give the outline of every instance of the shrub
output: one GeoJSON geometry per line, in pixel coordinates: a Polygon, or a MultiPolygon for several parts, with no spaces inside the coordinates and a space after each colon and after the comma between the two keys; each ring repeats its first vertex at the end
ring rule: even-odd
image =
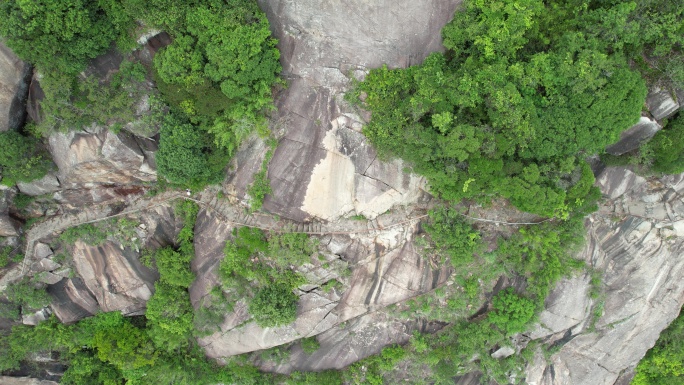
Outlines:
{"type": "Polygon", "coordinates": [[[164,119],[161,128],[161,136],[159,148],[156,157],[159,175],[174,184],[198,190],[208,184],[219,182],[223,177],[223,172],[228,160],[227,154],[214,146],[212,142],[199,130],[177,115],[171,114],[164,119]]]}
{"type": "Polygon", "coordinates": [[[47,153],[41,149],[40,144],[35,138],[25,137],[15,131],[0,132],[0,168],[2,168],[2,184],[8,186],[12,186],[18,182],[29,182],[44,177],[51,168],[52,163],[47,153]]]}
{"type": "Polygon", "coordinates": [[[285,325],[293,322],[296,318],[298,296],[293,293],[290,287],[280,284],[273,284],[259,289],[254,297],[249,303],[249,311],[259,325],[263,327],[273,327],[285,325]]]}
{"type": "Polygon", "coordinates": [[[1,248],[0,249],[0,268],[4,268],[10,261],[10,255],[14,249],[10,246],[6,246],[1,248]]]}
{"type": "Polygon", "coordinates": [[[35,283],[31,282],[28,278],[24,278],[23,280],[9,285],[5,291],[5,295],[10,302],[31,310],[38,310],[50,304],[50,297],[46,291],[41,288],[37,288],[35,283]]]}
{"type": "Polygon", "coordinates": [[[73,244],[79,240],[91,246],[97,246],[103,244],[107,239],[107,233],[99,227],[93,224],[86,224],[66,229],[59,237],[60,240],[68,244],[73,244]]]}
{"type": "Polygon", "coordinates": [[[481,249],[480,234],[462,217],[458,211],[447,207],[440,207],[429,212],[430,222],[425,225],[425,229],[438,249],[446,254],[449,258],[454,267],[459,267],[472,262],[474,253],[481,249]]]}
{"type": "Polygon", "coordinates": [[[305,353],[310,355],[316,351],[320,348],[320,344],[317,340],[315,336],[310,337],[306,338],[300,340],[301,345],[302,349],[305,353]]]}
{"type": "Polygon", "coordinates": [[[498,293],[492,300],[494,311],[490,312],[488,316],[488,320],[509,335],[524,331],[534,316],[536,307],[533,301],[515,294],[510,288],[498,293]]]}
{"type": "Polygon", "coordinates": [[[29,206],[36,198],[32,196],[21,193],[19,193],[13,198],[13,203],[16,209],[21,210],[22,210],[29,206]]]}

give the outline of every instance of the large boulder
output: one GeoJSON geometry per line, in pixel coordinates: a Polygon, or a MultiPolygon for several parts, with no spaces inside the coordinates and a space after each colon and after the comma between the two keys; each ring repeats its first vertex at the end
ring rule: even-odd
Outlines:
{"type": "Polygon", "coordinates": [[[152,172],[145,154],[131,133],[121,132],[117,134],[100,127],[93,127],[87,132],[52,133],[49,138],[50,151],[59,169],[58,177],[63,188],[74,188],[91,187],[96,184],[121,185],[142,183],[156,180],[156,174],[152,172]]]}
{"type": "Polygon", "coordinates": [[[73,249],[73,263],[77,272],[82,279],[84,284],[96,300],[99,308],[103,311],[120,311],[126,315],[136,315],[143,314],[145,309],[147,300],[152,296],[154,289],[154,283],[158,277],[156,273],[141,264],[137,254],[132,250],[120,248],[116,243],[108,242],[100,246],[89,246],[78,240],[73,249]]]}
{"type": "Polygon", "coordinates": [[[656,121],[652,120],[647,117],[641,117],[638,123],[627,130],[621,133],[619,141],[607,147],[606,152],[612,155],[618,156],[637,149],[644,143],[653,137],[663,127],[656,121]]]}
{"type": "Polygon", "coordinates": [[[442,50],[440,31],[454,12],[459,0],[398,1],[380,0],[375,1],[351,0],[341,6],[310,0],[294,3],[283,0],[260,0],[260,4],[267,14],[280,49],[284,75],[291,79],[289,87],[280,94],[276,101],[278,109],[274,126],[283,133],[270,165],[268,174],[273,191],[264,201],[264,208],[279,215],[298,220],[304,220],[314,217],[330,220],[346,215],[362,214],[371,218],[397,204],[411,203],[420,196],[424,182],[418,177],[404,174],[403,166],[399,161],[388,164],[375,159],[375,153],[361,135],[353,135],[353,131],[359,131],[367,116],[347,104],[342,98],[351,85],[351,77],[363,77],[369,69],[379,67],[386,63],[393,67],[404,67],[421,62],[429,53],[442,50]]]}
{"type": "Polygon", "coordinates": [[[676,112],[680,109],[680,101],[677,100],[676,95],[673,95],[668,89],[653,88],[647,96],[646,103],[650,112],[657,121],[668,117],[676,112]]]}
{"type": "Polygon", "coordinates": [[[23,124],[26,114],[26,109],[25,105],[28,90],[28,86],[31,75],[31,66],[19,59],[10,49],[0,42],[0,132],[19,128],[23,124]]]}

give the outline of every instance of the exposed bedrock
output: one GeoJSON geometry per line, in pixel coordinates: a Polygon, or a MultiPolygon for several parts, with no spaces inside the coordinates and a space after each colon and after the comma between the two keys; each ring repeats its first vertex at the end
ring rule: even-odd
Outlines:
{"type": "Polygon", "coordinates": [[[605,196],[612,198],[602,205],[599,211],[587,219],[588,240],[581,256],[601,274],[602,280],[599,297],[592,300],[586,294],[589,290],[589,276],[581,275],[561,282],[547,300],[538,328],[529,335],[563,347],[549,362],[539,359],[527,369],[527,383],[541,385],[561,384],[586,385],[626,383],[633,368],[657,340],[661,331],[677,316],[684,300],[684,260],[680,257],[684,249],[684,175],[645,180],[622,168],[606,168],[597,180],[605,196]],[[604,309],[600,316],[594,316],[594,310],[603,305],[604,309]]]}
{"type": "MultiPolygon", "coordinates": [[[[348,105],[342,98],[350,86],[350,77],[364,77],[368,70],[387,64],[392,67],[404,67],[421,62],[429,53],[442,50],[440,30],[453,14],[459,0],[400,1],[378,0],[371,1],[349,0],[340,2],[261,0],[260,5],[265,10],[279,44],[284,75],[291,83],[276,99],[278,109],[272,126],[282,135],[269,168],[269,177],[274,192],[265,199],[264,207],[271,212],[297,220],[306,220],[313,217],[330,220],[346,215],[361,214],[371,219],[394,205],[411,203],[422,193],[423,179],[404,172],[402,163],[398,161],[383,162],[377,159],[375,152],[359,132],[368,115],[348,105]]],[[[244,181],[236,187],[238,195],[244,196],[244,181]]]]}
{"type": "Polygon", "coordinates": [[[0,132],[20,128],[24,122],[26,114],[26,100],[28,91],[28,87],[31,76],[31,66],[21,60],[7,47],[0,42],[0,132]]]}
{"type": "MultiPolygon", "coordinates": [[[[52,310],[62,322],[73,322],[101,311],[119,311],[127,315],[136,315],[144,313],[146,305],[154,290],[154,283],[158,277],[157,273],[142,265],[139,260],[139,252],[127,248],[123,248],[117,243],[109,241],[100,246],[89,246],[79,241],[73,248],[71,267],[65,266],[55,263],[52,251],[46,244],[37,243],[34,250],[34,261],[30,271],[42,279],[55,279],[48,282],[48,290],[52,297],[52,310]]],[[[182,226],[181,220],[174,215],[172,206],[158,206],[138,215],[140,225],[136,230],[144,248],[155,249],[173,244],[182,226]]]]}
{"type": "MultiPolygon", "coordinates": [[[[356,319],[392,304],[427,292],[446,283],[451,271],[446,266],[435,270],[415,249],[412,240],[417,229],[415,225],[405,225],[378,232],[372,236],[366,235],[350,236],[344,235],[326,236],[321,239],[323,261],[333,268],[321,268],[322,261],[316,257],[297,269],[317,284],[301,286],[296,322],[280,327],[264,328],[251,321],[246,305],[241,301],[236,304],[234,311],[226,316],[220,331],[198,340],[210,357],[219,358],[268,348],[326,332],[347,321],[356,319]],[[344,289],[325,292],[318,285],[335,278],[343,283],[344,289]],[[351,270],[351,275],[340,274],[342,269],[334,269],[336,265],[343,268],[347,264],[351,270]]],[[[211,213],[203,210],[198,219],[195,238],[196,257],[191,266],[198,276],[190,291],[192,303],[199,307],[199,302],[218,282],[217,269],[222,258],[225,242],[230,239],[232,226],[222,221],[211,213]]],[[[380,344],[368,344],[353,360],[329,357],[321,360],[317,367],[337,367],[348,364],[375,352],[390,340],[380,344]]],[[[386,321],[401,326],[397,321],[386,321]]],[[[346,357],[354,356],[348,352],[346,357]]]]}
{"type": "Polygon", "coordinates": [[[87,131],[63,133],[59,132],[52,133],[49,138],[49,149],[58,171],[47,175],[42,179],[28,183],[19,183],[18,187],[22,193],[34,196],[57,192],[55,198],[61,203],[67,203],[77,206],[100,202],[142,192],[121,187],[127,185],[136,185],[156,180],[154,157],[155,143],[149,139],[136,137],[125,131],[116,134],[102,127],[92,126],[87,131]]]}
{"type": "Polygon", "coordinates": [[[4,385],[58,385],[58,382],[47,380],[41,380],[36,378],[24,377],[18,377],[0,376],[0,383],[4,385]]]}

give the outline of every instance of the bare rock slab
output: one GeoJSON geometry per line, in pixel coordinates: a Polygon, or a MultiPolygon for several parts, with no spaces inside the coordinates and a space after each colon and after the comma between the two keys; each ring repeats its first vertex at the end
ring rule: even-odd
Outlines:
{"type": "Polygon", "coordinates": [[[680,107],[679,103],[668,90],[663,90],[656,88],[647,94],[646,104],[653,117],[657,120],[663,119],[675,113],[680,107]]]}
{"type": "Polygon", "coordinates": [[[0,132],[19,128],[23,124],[26,113],[26,98],[28,90],[28,85],[31,75],[31,67],[22,61],[4,44],[0,43],[0,132]]]}
{"type": "Polygon", "coordinates": [[[94,294],[99,307],[104,311],[121,311],[124,315],[141,314],[145,309],[146,301],[150,299],[154,290],[154,283],[157,278],[156,274],[147,268],[141,265],[136,254],[128,249],[123,250],[112,242],[107,242],[101,246],[89,246],[78,240],[74,247],[73,259],[76,270],[90,292],[94,294]]]}
{"type": "Polygon", "coordinates": [[[51,173],[49,173],[42,178],[31,182],[18,182],[17,186],[22,193],[27,195],[34,196],[38,196],[55,192],[60,190],[61,186],[57,176],[51,173]]]}
{"type": "Polygon", "coordinates": [[[600,188],[601,192],[610,199],[614,199],[624,194],[639,185],[643,184],[646,180],[642,177],[637,175],[626,167],[610,167],[605,169],[598,177],[595,184],[600,188]]]}
{"type": "Polygon", "coordinates": [[[638,123],[621,133],[620,140],[606,148],[606,153],[613,155],[618,156],[637,149],[644,143],[653,137],[663,127],[656,121],[652,120],[647,117],[641,117],[638,123]]]}
{"type": "MultiPolygon", "coordinates": [[[[276,125],[284,132],[270,165],[268,174],[273,191],[264,202],[264,209],[282,216],[301,221],[314,217],[329,220],[345,215],[362,214],[370,218],[395,205],[414,201],[421,193],[424,182],[415,176],[390,174],[391,181],[365,173],[375,154],[360,134],[360,141],[344,130],[359,132],[364,121],[342,98],[351,85],[350,76],[363,77],[368,70],[386,64],[394,68],[420,63],[429,53],[442,50],[440,31],[453,14],[459,0],[398,1],[378,0],[350,0],[336,5],[310,0],[294,3],[283,0],[263,0],[259,3],[266,13],[279,44],[283,72],[292,79],[289,87],[277,97],[276,125]]],[[[392,166],[403,174],[403,167],[399,164],[392,166]]]]}

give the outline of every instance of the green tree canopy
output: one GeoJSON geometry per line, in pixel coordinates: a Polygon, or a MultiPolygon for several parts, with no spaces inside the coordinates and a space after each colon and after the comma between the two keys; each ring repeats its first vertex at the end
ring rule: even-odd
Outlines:
{"type": "Polygon", "coordinates": [[[0,168],[2,168],[2,184],[9,186],[13,186],[17,182],[29,182],[44,177],[53,165],[48,153],[42,149],[39,141],[34,138],[24,136],[15,131],[7,131],[5,132],[0,132],[0,168]]]}

